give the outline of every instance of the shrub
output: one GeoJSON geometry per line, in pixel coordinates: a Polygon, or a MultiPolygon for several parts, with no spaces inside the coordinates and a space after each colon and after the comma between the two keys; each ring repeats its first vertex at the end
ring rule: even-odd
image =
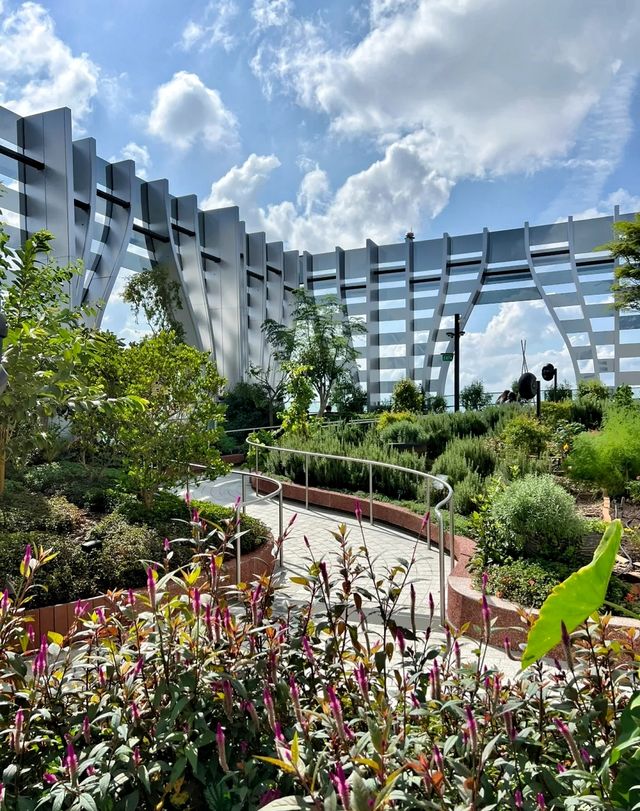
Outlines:
{"type": "Polygon", "coordinates": [[[582,380],[578,381],[578,398],[582,400],[590,400],[601,403],[609,399],[610,395],[610,391],[608,387],[598,379],[593,379],[589,380],[582,380]]]}
{"type": "Polygon", "coordinates": [[[573,498],[549,475],[528,475],[514,481],[496,495],[489,509],[498,534],[504,542],[507,549],[514,557],[537,558],[570,562],[574,560],[585,531],[584,523],[577,512],[573,498]]]}
{"type": "Polygon", "coordinates": [[[95,512],[105,512],[114,505],[114,489],[119,486],[121,479],[121,472],[114,468],[98,468],[86,466],[79,463],[63,461],[29,467],[24,474],[24,482],[30,489],[49,495],[63,495],[74,504],[81,507],[87,507],[95,512]]]}
{"type": "Polygon", "coordinates": [[[437,394],[435,395],[427,396],[425,399],[424,411],[428,413],[447,413],[447,400],[443,395],[437,394]]]}
{"type": "Polygon", "coordinates": [[[546,401],[553,402],[560,402],[574,399],[573,398],[573,393],[571,385],[568,381],[564,381],[557,385],[557,389],[551,386],[546,389],[544,395],[546,401]]]}
{"type": "Polygon", "coordinates": [[[632,388],[627,384],[622,384],[616,388],[612,399],[615,406],[625,408],[634,406],[634,397],[632,388]]]}
{"type": "Polygon", "coordinates": [[[626,488],[629,499],[635,504],[640,504],[640,480],[635,480],[627,483],[627,487],[626,488]]]}
{"type": "Polygon", "coordinates": [[[469,473],[474,472],[483,478],[492,474],[496,464],[496,455],[484,440],[467,436],[466,438],[454,438],[448,443],[444,452],[433,463],[431,473],[447,475],[450,482],[454,486],[466,478],[469,473]]]}
{"type": "Polygon", "coordinates": [[[393,412],[401,412],[406,411],[420,413],[424,410],[424,394],[412,379],[404,379],[395,384],[392,394],[391,403],[391,408],[393,412]]]}
{"type": "Polygon", "coordinates": [[[534,417],[524,414],[515,417],[508,423],[503,432],[502,438],[509,449],[532,455],[540,456],[546,448],[551,436],[549,428],[534,417]]]}
{"type": "Polygon", "coordinates": [[[468,516],[479,509],[484,489],[484,480],[477,472],[472,471],[467,474],[463,480],[456,484],[454,492],[454,503],[456,512],[464,516],[468,516]]]}
{"type": "Polygon", "coordinates": [[[640,411],[624,408],[610,408],[606,416],[603,429],[599,434],[583,433],[575,437],[572,450],[566,461],[566,467],[569,474],[574,479],[594,482],[614,497],[623,494],[628,481],[640,475],[640,411]]]}
{"type": "Polygon", "coordinates": [[[461,390],[460,395],[460,401],[465,411],[478,411],[491,404],[492,400],[491,394],[485,391],[483,383],[479,380],[475,380],[461,390]]]}
{"type": "Polygon", "coordinates": [[[406,421],[417,421],[417,415],[409,411],[396,412],[392,411],[383,411],[378,418],[376,425],[378,430],[382,431],[392,424],[397,422],[406,421]]]}
{"type": "Polygon", "coordinates": [[[7,488],[4,495],[0,500],[0,530],[13,531],[27,531],[68,532],[77,527],[81,519],[80,511],[63,497],[59,496],[48,498],[40,494],[31,492],[21,485],[11,483],[7,488]]]}
{"type": "Polygon", "coordinates": [[[415,445],[426,444],[429,436],[425,431],[423,426],[416,421],[404,420],[391,423],[384,430],[380,431],[380,441],[392,444],[411,444],[415,445]]]}

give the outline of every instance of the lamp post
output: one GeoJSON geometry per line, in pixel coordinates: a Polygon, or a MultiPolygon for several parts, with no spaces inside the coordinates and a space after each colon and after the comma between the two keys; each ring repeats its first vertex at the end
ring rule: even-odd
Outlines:
{"type": "Polygon", "coordinates": [[[6,388],[8,381],[8,376],[1,362],[2,358],[3,340],[8,336],[8,327],[6,319],[1,310],[0,313],[0,394],[2,394],[6,388]]]}
{"type": "Polygon", "coordinates": [[[457,312],[454,316],[454,331],[446,332],[447,336],[454,339],[454,411],[458,412],[460,408],[460,372],[459,349],[460,344],[459,339],[466,333],[460,327],[460,316],[457,312]]]}

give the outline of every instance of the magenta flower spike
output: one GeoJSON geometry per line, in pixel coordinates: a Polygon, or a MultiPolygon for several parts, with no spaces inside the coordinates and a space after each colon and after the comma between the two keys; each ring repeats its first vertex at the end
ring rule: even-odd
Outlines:
{"type": "Polygon", "coordinates": [[[82,731],[83,737],[86,743],[89,743],[91,739],[91,732],[89,719],[86,714],[83,719],[82,727],[82,731]]]}
{"type": "Polygon", "coordinates": [[[226,758],[225,737],[223,727],[218,722],[216,732],[216,741],[219,764],[224,772],[229,772],[229,767],[226,758]]]}
{"type": "Polygon", "coordinates": [[[309,662],[313,665],[315,661],[313,651],[309,639],[305,634],[302,639],[303,648],[309,662]]]}
{"type": "Polygon", "coordinates": [[[5,588],[0,603],[0,610],[3,614],[7,612],[11,603],[9,595],[8,589],[5,588]]]}
{"type": "Polygon", "coordinates": [[[52,785],[58,782],[58,780],[57,776],[51,773],[44,773],[43,776],[43,782],[47,784],[48,785],[52,785]]]}
{"type": "Polygon", "coordinates": [[[476,719],[475,718],[471,707],[468,704],[465,709],[467,720],[467,728],[473,751],[477,750],[477,742],[478,744],[477,736],[478,732],[476,719]]]}
{"type": "Polygon", "coordinates": [[[35,642],[35,630],[32,623],[31,625],[31,623],[27,625],[27,634],[30,648],[31,646],[32,648],[35,642]]]}
{"type": "Polygon", "coordinates": [[[290,519],[288,523],[287,528],[288,529],[293,525],[297,518],[298,513],[294,513],[290,519]]]}
{"type": "Polygon", "coordinates": [[[188,506],[191,504],[191,496],[189,491],[187,490],[184,497],[185,504],[188,506]]]}
{"type": "Polygon", "coordinates": [[[355,499],[355,507],[354,512],[356,520],[360,523],[362,522],[362,511],[361,504],[359,499],[355,499]]]}
{"type": "Polygon", "coordinates": [[[88,603],[79,600],[75,603],[74,610],[74,617],[78,618],[84,615],[88,609],[88,603]]]}
{"type": "Polygon", "coordinates": [[[420,534],[423,532],[430,518],[430,511],[427,511],[424,515],[421,522],[420,530],[420,534]]]}
{"type": "Polygon", "coordinates": [[[276,719],[273,698],[268,686],[265,686],[263,690],[263,699],[270,727],[275,732],[277,720],[276,719]]]}
{"type": "Polygon", "coordinates": [[[547,807],[545,802],[544,795],[540,792],[539,792],[536,797],[537,806],[540,811],[544,811],[547,807]]]}
{"type": "Polygon", "coordinates": [[[15,725],[15,732],[12,737],[13,747],[16,753],[20,753],[22,750],[22,742],[24,723],[24,712],[21,708],[17,710],[14,721],[15,725]]]}
{"type": "Polygon", "coordinates": [[[405,639],[404,634],[399,627],[396,630],[396,638],[395,636],[397,646],[401,656],[404,656],[405,650],[405,639]]]}
{"type": "Polygon", "coordinates": [[[96,610],[97,619],[99,624],[104,625],[106,624],[106,616],[103,608],[99,606],[96,610]]]}
{"type": "Polygon", "coordinates": [[[20,572],[25,577],[30,574],[30,564],[32,557],[31,544],[27,544],[25,550],[22,562],[21,561],[20,572]]]}
{"type": "Polygon", "coordinates": [[[152,567],[148,567],[147,572],[147,589],[152,609],[156,610],[155,609],[156,605],[156,574],[152,567]]]}
{"type": "Polygon", "coordinates": [[[332,782],[344,809],[350,809],[350,794],[343,768],[340,762],[337,762],[334,771],[330,775],[331,782],[332,782]]]}
{"type": "Polygon", "coordinates": [[[520,809],[524,807],[523,802],[523,797],[522,793],[520,789],[516,789],[514,793],[514,800],[516,808],[520,809]]]}
{"type": "Polygon", "coordinates": [[[66,752],[66,756],[64,761],[64,765],[68,773],[70,778],[74,783],[77,778],[78,766],[78,760],[72,743],[70,740],[67,744],[66,752]]]}
{"type": "Polygon", "coordinates": [[[339,735],[344,741],[353,740],[353,734],[351,730],[345,726],[343,716],[341,703],[332,685],[327,685],[326,690],[327,696],[335,724],[339,735]]]}
{"type": "Polygon", "coordinates": [[[171,545],[169,539],[165,536],[163,543],[163,548],[165,553],[169,553],[171,549],[171,545]]]}
{"type": "Polygon", "coordinates": [[[193,592],[192,599],[192,608],[195,615],[199,615],[201,607],[201,594],[200,589],[196,587],[193,592]]]}

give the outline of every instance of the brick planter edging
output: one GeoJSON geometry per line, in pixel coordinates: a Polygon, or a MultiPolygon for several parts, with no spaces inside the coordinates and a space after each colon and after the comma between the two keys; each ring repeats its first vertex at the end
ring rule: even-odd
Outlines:
{"type": "MultiPolygon", "coordinates": [[[[459,629],[468,624],[465,635],[479,639],[482,626],[482,605],[481,594],[473,588],[468,565],[475,552],[475,542],[470,538],[456,534],[454,549],[455,560],[453,569],[447,580],[447,619],[452,628],[459,629]]],[[[521,617],[521,609],[516,603],[492,596],[487,596],[492,617],[497,620],[490,640],[491,644],[501,647],[507,635],[517,652],[517,645],[526,642],[528,628],[521,617]]],[[[352,495],[318,488],[311,487],[307,490],[309,503],[339,512],[354,513],[356,502],[360,502],[363,518],[369,518],[369,501],[352,495]]],[[[423,519],[418,515],[402,507],[384,502],[373,501],[373,518],[415,534],[420,531],[423,519]]],[[[617,617],[612,619],[608,626],[610,632],[621,637],[630,629],[640,630],[640,621],[629,618],[617,617]]],[[[305,503],[305,486],[282,481],[284,498],[305,503]]],[[[258,482],[260,492],[271,492],[273,488],[268,482],[258,482]]],[[[438,542],[438,527],[431,521],[431,540],[438,542]]],[[[449,535],[445,530],[444,537],[445,550],[449,551],[449,535]]],[[[527,613],[536,619],[540,611],[531,608],[527,613]]],[[[555,650],[550,655],[561,655],[561,651],[555,650]]]]}
{"type": "MultiPolygon", "coordinates": [[[[75,622],[75,616],[74,611],[77,601],[72,602],[29,609],[25,612],[32,620],[36,643],[44,635],[51,631],[66,636],[75,622]]],[[[275,542],[271,539],[256,549],[241,556],[241,582],[250,582],[253,578],[271,574],[275,563],[275,558],[273,553],[275,542]]],[[[82,599],[81,603],[87,603],[90,612],[102,606],[107,611],[114,604],[108,595],[99,595],[92,598],[82,599]]],[[[230,582],[235,583],[236,563],[235,558],[230,558],[223,563],[223,570],[229,576],[230,582]]]]}

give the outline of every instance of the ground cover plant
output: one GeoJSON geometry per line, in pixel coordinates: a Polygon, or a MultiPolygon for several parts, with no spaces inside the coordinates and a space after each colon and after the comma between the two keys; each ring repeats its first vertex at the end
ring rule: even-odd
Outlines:
{"type": "Polygon", "coordinates": [[[485,600],[478,652],[466,661],[454,632],[436,641],[432,602],[418,602],[411,587],[412,557],[385,570],[375,569],[361,535],[336,528],[334,559],[309,559],[306,572],[297,579],[307,592],[307,602],[294,612],[277,606],[270,578],[229,591],[220,579],[218,555],[204,554],[182,571],[171,571],[172,560],[148,568],[145,595],[114,595],[112,611],[91,613],[78,604],[78,628],[68,648],[55,636],[36,641],[32,654],[24,621],[34,580],[50,555],[26,549],[15,596],[4,595],[0,604],[0,800],[6,808],[115,809],[137,808],[284,809],[488,808],[515,809],[580,808],[631,809],[639,800],[634,774],[639,740],[637,639],[612,640],[606,621],[588,621],[594,602],[603,595],[619,536],[618,526],[606,534],[590,566],[565,584],[563,597],[544,608],[537,634],[531,633],[525,657],[533,665],[511,680],[486,665],[486,640],[493,621],[485,600]],[[534,661],[557,643],[563,645],[565,662],[542,667],[534,661]],[[401,625],[393,612],[405,589],[411,591],[411,613],[401,625]]]}

